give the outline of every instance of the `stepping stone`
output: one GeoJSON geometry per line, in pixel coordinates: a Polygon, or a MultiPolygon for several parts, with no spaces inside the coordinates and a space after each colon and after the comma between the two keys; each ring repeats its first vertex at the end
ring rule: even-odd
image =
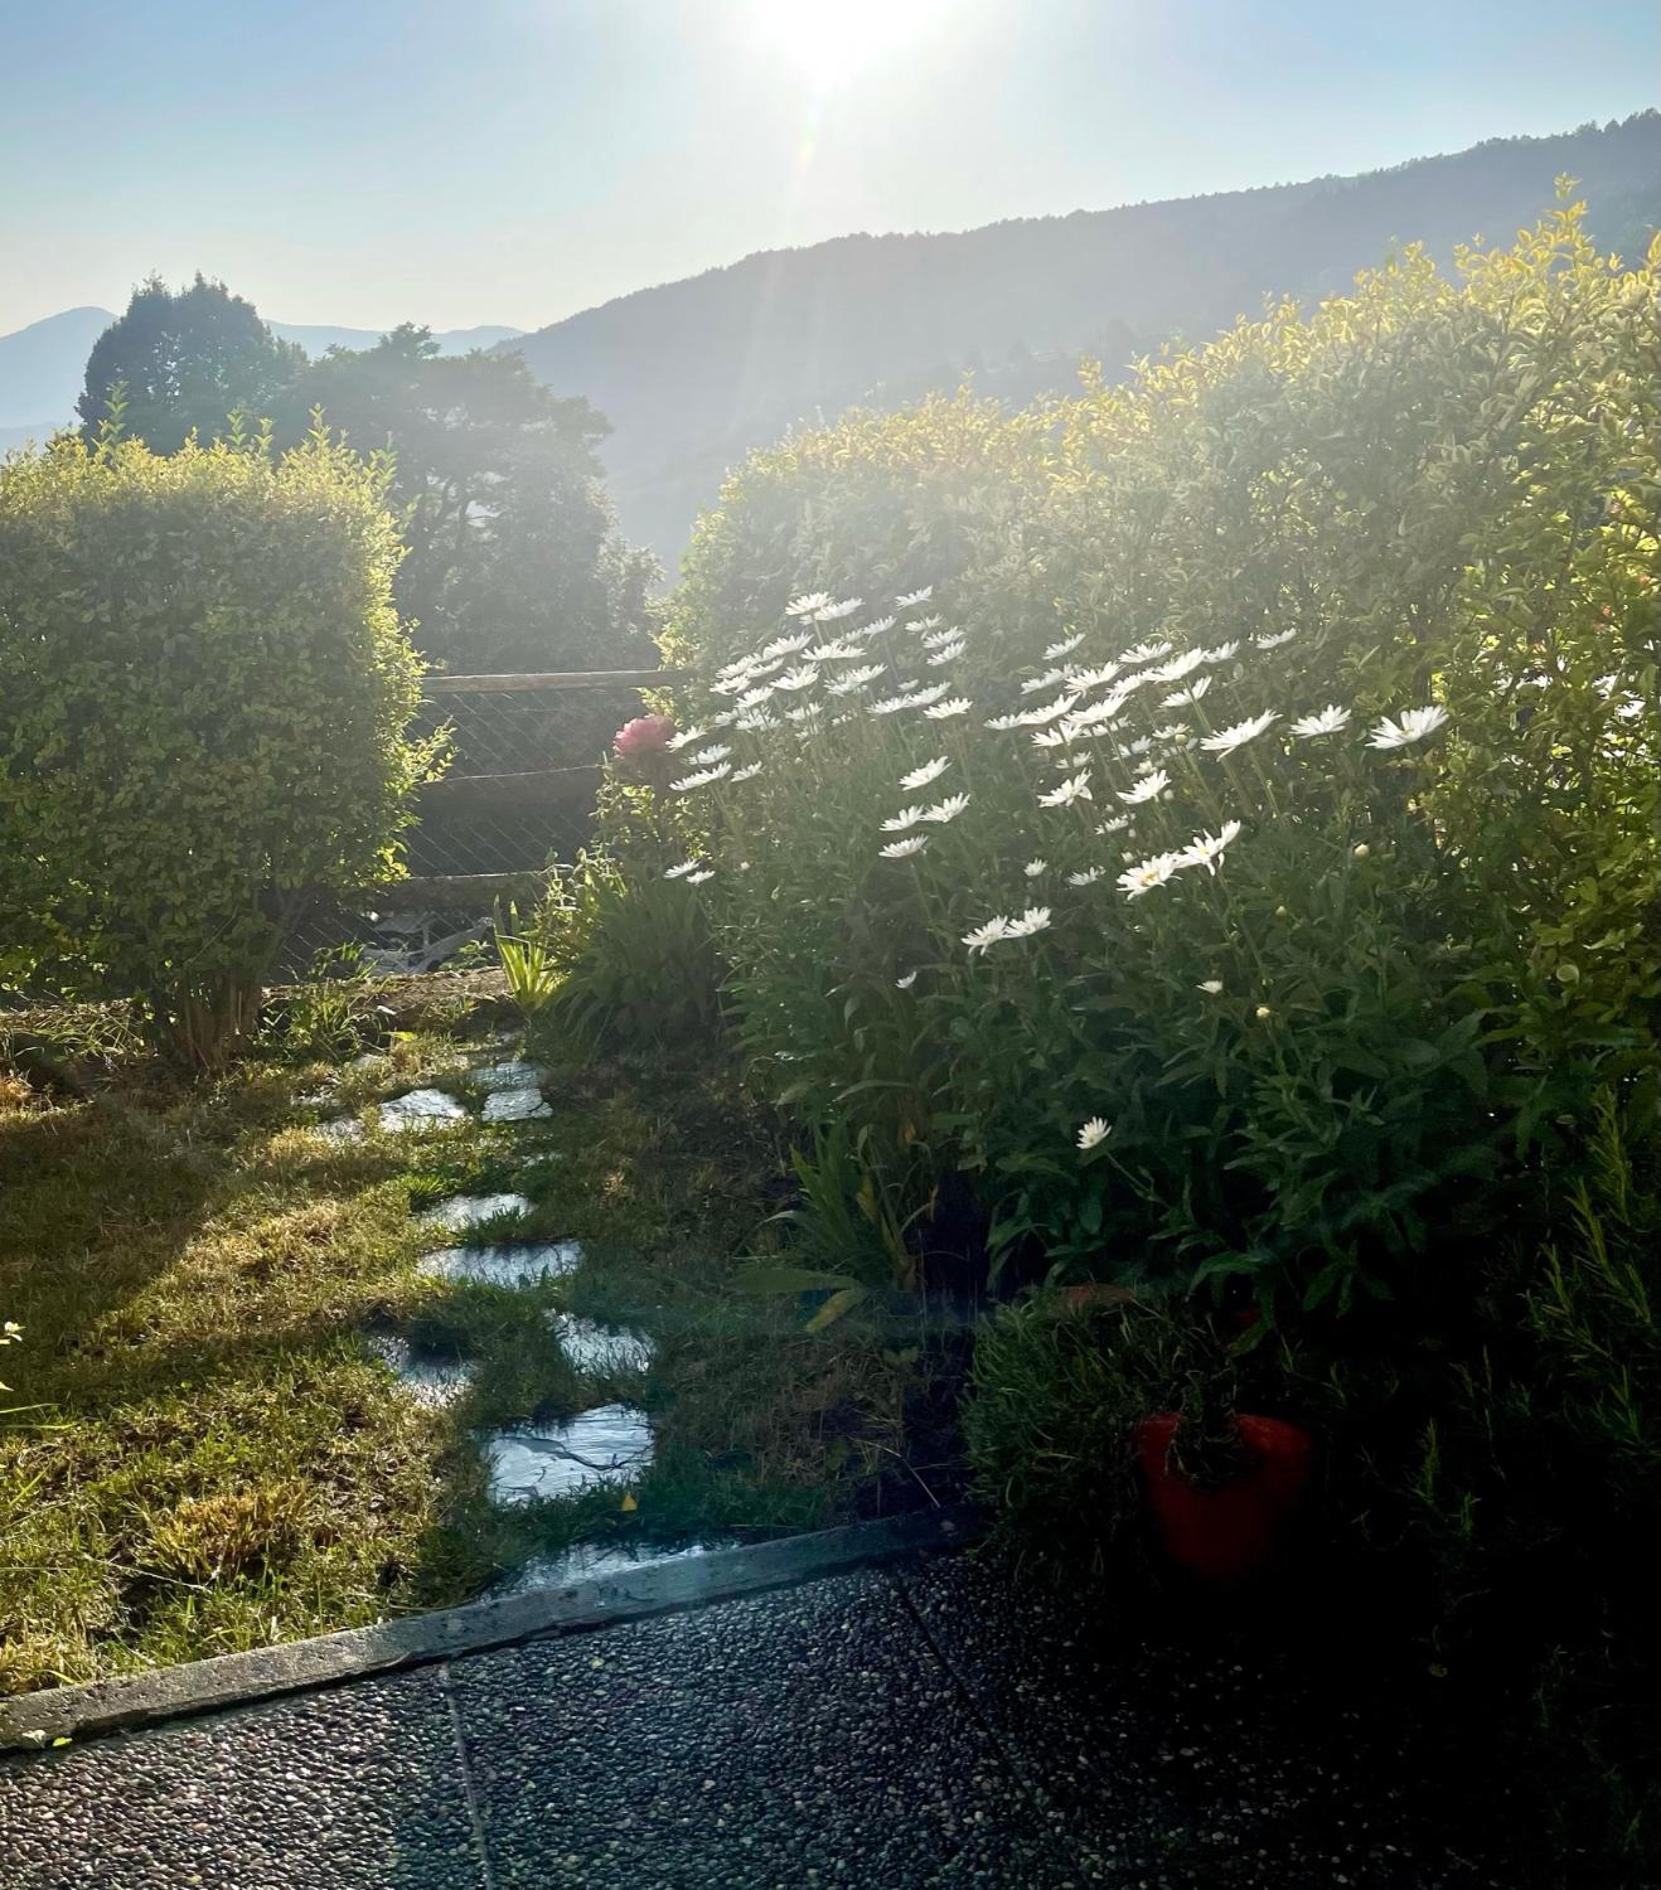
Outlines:
{"type": "Polygon", "coordinates": [[[567,1423],[541,1427],[525,1427],[487,1434],[480,1440],[489,1475],[489,1495],[496,1504],[514,1506],[541,1499],[566,1496],[596,1485],[630,1483],[652,1461],[653,1441],[645,1412],[617,1403],[581,1413],[567,1423]]]}
{"type": "Polygon", "coordinates": [[[379,1105],[380,1126],[385,1130],[403,1132],[424,1130],[465,1119],[467,1112],[463,1105],[444,1091],[424,1087],[379,1105]]]}
{"type": "Polygon", "coordinates": [[[533,1202],[518,1192],[485,1195],[460,1195],[446,1199],[415,1217],[418,1225],[459,1232],[508,1215],[522,1217],[533,1212],[533,1202]]]}
{"type": "Polygon", "coordinates": [[[576,1242],[525,1242],[453,1247],[428,1254],[418,1265],[423,1275],[461,1282],[517,1288],[567,1276],[576,1270],[582,1259],[582,1247],[576,1242]]]}
{"type": "Polygon", "coordinates": [[[536,1089],[547,1075],[546,1071],[521,1059],[515,1059],[474,1068],[468,1072],[468,1080],[486,1091],[536,1089]]]}
{"type": "Polygon", "coordinates": [[[536,1087],[494,1090],[485,1097],[483,1120],[487,1123],[496,1123],[543,1119],[553,1116],[553,1110],[536,1087]]]}
{"type": "Polygon", "coordinates": [[[424,1408],[438,1410],[453,1404],[470,1387],[475,1373],[469,1361],[415,1352],[406,1338],[396,1334],[373,1333],[364,1336],[367,1348],[392,1370],[417,1403],[424,1408]]]}
{"type": "Polygon", "coordinates": [[[489,1589],[484,1598],[494,1598],[573,1585],[630,1573],[664,1563],[705,1556],[713,1551],[743,1546],[737,1538],[670,1548],[608,1548],[601,1544],[580,1543],[553,1555],[533,1557],[489,1589]]]}
{"type": "Polygon", "coordinates": [[[655,1351],[651,1338],[637,1330],[612,1328],[573,1314],[557,1311],[549,1316],[548,1324],[569,1363],[577,1370],[600,1372],[645,1372],[655,1351]]]}

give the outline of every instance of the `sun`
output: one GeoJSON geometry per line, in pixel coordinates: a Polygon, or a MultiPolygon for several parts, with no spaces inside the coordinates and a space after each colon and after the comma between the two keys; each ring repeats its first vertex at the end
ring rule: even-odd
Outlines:
{"type": "Polygon", "coordinates": [[[910,45],[944,9],[948,0],[755,0],[758,24],[763,36],[777,47],[816,90],[827,91],[847,83],[873,63],[910,45]]]}

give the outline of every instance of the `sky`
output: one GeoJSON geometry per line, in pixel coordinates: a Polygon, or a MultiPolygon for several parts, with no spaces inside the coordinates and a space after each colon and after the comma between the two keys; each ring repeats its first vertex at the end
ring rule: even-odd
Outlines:
{"type": "Polygon", "coordinates": [[[838,0],[98,0],[0,0],[0,335],[75,304],[120,307],[141,277],[219,276],[275,320],[384,328],[409,318],[443,329],[492,322],[533,329],[612,297],[771,249],[858,231],[938,230],[1369,169],[1499,136],[1557,132],[1639,111],[1661,98],[1661,7],[1644,0],[1569,8],[1550,0],[838,0]]]}

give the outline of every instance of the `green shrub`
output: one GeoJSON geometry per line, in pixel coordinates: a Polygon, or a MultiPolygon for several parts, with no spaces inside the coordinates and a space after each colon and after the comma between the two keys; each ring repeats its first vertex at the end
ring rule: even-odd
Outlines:
{"type": "MultiPolygon", "coordinates": [[[[1505,252],[1466,255],[1455,283],[1414,252],[1305,319],[1291,309],[1049,415],[1051,477],[1035,498],[1023,470],[998,568],[1035,546],[1053,601],[1013,612],[1000,585],[987,623],[971,580],[907,607],[806,598],[774,638],[725,663],[694,699],[675,793],[707,836],[701,854],[742,1044],[809,1124],[844,1111],[878,1162],[922,1195],[947,1173],[971,1174],[994,1212],[998,1253],[1040,1248],[1064,1273],[1250,1297],[1266,1333],[1293,1316],[1467,1295],[1460,1262],[1493,1219],[1524,1215],[1592,1093],[1654,1059],[1660,985],[1656,555],[1658,346],[1654,268],[1625,273],[1592,255],[1568,209],[1505,252]],[[1074,1144],[1095,1117],[1112,1127],[1099,1147],[1074,1144]]],[[[692,585],[677,615],[689,645],[722,647],[692,585]]],[[[742,521],[706,528],[707,546],[747,544],[742,521]]]]}
{"type": "Polygon", "coordinates": [[[156,1033],[193,1062],[213,1062],[251,1027],[262,973],[307,888],[350,890],[391,875],[410,790],[431,767],[435,748],[404,737],[419,694],[419,666],[390,601],[398,548],[379,473],[321,434],[278,460],[261,440],[230,440],[160,459],[138,443],[61,441],[0,468],[0,813],[9,861],[5,936],[59,982],[141,995],[156,1033]]]}

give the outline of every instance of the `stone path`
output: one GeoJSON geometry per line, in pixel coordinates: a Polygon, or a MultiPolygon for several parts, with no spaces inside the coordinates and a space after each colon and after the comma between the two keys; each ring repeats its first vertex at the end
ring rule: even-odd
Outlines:
{"type": "MultiPolygon", "coordinates": [[[[477,1437],[493,1501],[506,1506],[568,1496],[596,1484],[627,1485],[653,1461],[653,1437],[644,1412],[615,1401],[578,1413],[566,1422],[531,1422],[477,1437]]],[[[512,1238],[513,1225],[534,1211],[533,1201],[518,1192],[452,1196],[417,1216],[418,1224],[441,1233],[466,1233],[487,1228],[505,1237],[437,1249],[420,1261],[421,1272],[455,1283],[483,1284],[512,1291],[571,1276],[583,1262],[579,1243],[512,1238]]],[[[652,1359],[652,1341],[642,1332],[609,1328],[558,1310],[549,1316],[549,1342],[578,1370],[614,1376],[644,1374],[652,1359]]],[[[495,1059],[467,1071],[468,1086],[483,1093],[482,1120],[488,1124],[543,1120],[553,1114],[540,1090],[547,1072],[514,1056],[501,1059],[498,1041],[495,1059]]],[[[467,1360],[420,1355],[400,1333],[375,1333],[367,1341],[419,1403],[440,1409],[464,1395],[474,1375],[467,1360]]],[[[467,1119],[468,1107],[444,1090],[424,1086],[379,1103],[376,1114],[383,1131],[414,1133],[467,1119]]],[[[508,1579],[509,1590],[541,1583],[553,1586],[577,1580],[587,1565],[582,1551],[537,1560],[508,1579]]],[[[347,1117],[321,1128],[336,1137],[362,1133],[361,1122],[347,1117]]],[[[668,1549],[642,1555],[647,1561],[682,1552],[668,1549]]]]}
{"type": "MultiPolygon", "coordinates": [[[[1512,1890],[1530,1879],[1515,1861],[1482,1863],[1470,1841],[1439,1823],[1432,1787],[1377,1702],[1223,1647],[1210,1653],[1135,1638],[1076,1599],[1036,1593],[993,1566],[950,1557],[861,1572],[688,1612],[540,1641],[55,1752],[0,1761],[0,1877],[11,1890],[359,1890],[818,1890],[966,1886],[1141,1890],[1512,1890]]],[[[1466,1806],[1497,1849],[1507,1814],[1462,1779],[1466,1806]]]]}

